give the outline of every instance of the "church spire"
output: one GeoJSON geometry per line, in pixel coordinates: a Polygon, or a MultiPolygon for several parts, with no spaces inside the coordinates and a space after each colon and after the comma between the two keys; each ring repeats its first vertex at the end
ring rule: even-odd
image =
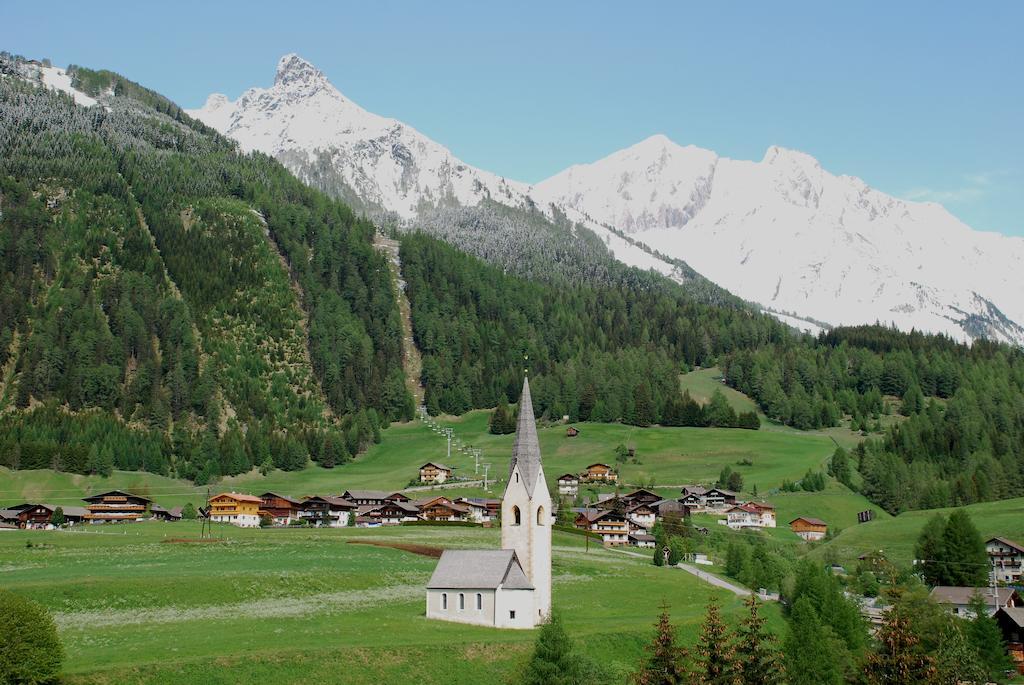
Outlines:
{"type": "Polygon", "coordinates": [[[510,475],[514,467],[518,466],[529,496],[532,497],[540,469],[541,455],[530,391],[528,377],[524,377],[523,386],[519,404],[519,413],[517,426],[510,465],[510,475]]]}

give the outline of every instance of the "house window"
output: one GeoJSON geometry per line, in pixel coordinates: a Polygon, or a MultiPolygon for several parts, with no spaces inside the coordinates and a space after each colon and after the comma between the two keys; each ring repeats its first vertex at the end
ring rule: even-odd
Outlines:
{"type": "Polygon", "coordinates": [[[512,512],[513,514],[513,525],[519,526],[521,522],[521,514],[520,510],[517,506],[513,506],[512,512]]]}
{"type": "Polygon", "coordinates": [[[448,598],[447,593],[442,593],[441,598],[441,606],[442,610],[447,610],[448,608],[448,598]]]}
{"type": "Polygon", "coordinates": [[[516,613],[514,610],[510,610],[509,612],[509,616],[510,620],[514,620],[516,617],[516,613]]]}
{"type": "Polygon", "coordinates": [[[462,611],[465,609],[465,597],[464,593],[459,593],[459,610],[462,611]]]}
{"type": "Polygon", "coordinates": [[[483,604],[482,599],[482,594],[477,592],[476,597],[476,609],[477,611],[481,611],[483,607],[482,604],[483,604]]]}
{"type": "Polygon", "coordinates": [[[537,508],[537,525],[544,525],[544,509],[542,506],[537,508]]]}

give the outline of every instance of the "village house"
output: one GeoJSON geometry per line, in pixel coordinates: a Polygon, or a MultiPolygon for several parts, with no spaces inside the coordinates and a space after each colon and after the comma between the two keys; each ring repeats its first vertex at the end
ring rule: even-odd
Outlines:
{"type": "Polygon", "coordinates": [[[182,517],[182,507],[175,507],[171,509],[167,509],[162,506],[153,503],[150,508],[150,515],[152,519],[169,522],[181,521],[182,517]]]}
{"type": "Polygon", "coordinates": [[[300,512],[302,508],[302,502],[288,496],[272,492],[266,492],[260,495],[261,505],[258,512],[261,517],[266,516],[270,517],[275,525],[288,525],[300,519],[300,512]]]}
{"type": "Polygon", "coordinates": [[[820,519],[809,517],[798,517],[790,522],[790,529],[797,535],[806,541],[814,541],[823,539],[827,533],[827,523],[820,519]]]}
{"type": "Polygon", "coordinates": [[[628,541],[629,545],[641,548],[654,548],[656,542],[654,536],[645,532],[637,532],[628,534],[628,541]]]}
{"type": "Polygon", "coordinates": [[[649,505],[654,511],[658,518],[663,518],[667,515],[675,515],[681,517],[686,517],[691,515],[692,508],[681,501],[677,499],[661,499],[649,505]]]}
{"type": "Polygon", "coordinates": [[[628,544],[629,526],[626,516],[609,509],[586,508],[579,511],[575,520],[575,527],[595,533],[601,536],[603,544],[607,546],[616,546],[628,544]]]}
{"type": "Polygon", "coordinates": [[[417,501],[415,503],[419,510],[420,514],[425,520],[454,522],[455,521],[465,521],[469,519],[470,509],[467,505],[456,503],[446,497],[441,496],[417,501]]]}
{"type": "Polygon", "coordinates": [[[557,487],[559,495],[574,496],[578,494],[580,479],[576,474],[566,473],[558,477],[557,487]]]}
{"type": "Polygon", "coordinates": [[[662,499],[660,495],[650,490],[644,489],[641,488],[622,496],[623,499],[632,505],[637,504],[652,504],[662,499]]]}
{"type": "Polygon", "coordinates": [[[52,529],[51,520],[57,509],[61,508],[64,515],[65,523],[69,525],[73,525],[84,521],[88,513],[87,508],[74,506],[62,507],[57,505],[41,503],[24,503],[7,508],[1,519],[20,528],[35,529],[52,529]]]}
{"type": "Polygon", "coordinates": [[[419,479],[421,483],[429,483],[440,484],[451,478],[452,474],[452,468],[444,464],[433,462],[427,462],[419,468],[419,479]]]}
{"type": "Polygon", "coordinates": [[[426,614],[428,618],[508,628],[532,628],[543,622],[551,613],[551,518],[552,504],[544,475],[528,380],[524,379],[507,483],[501,505],[502,550],[444,550],[426,588],[426,614]]]}
{"type": "Polygon", "coordinates": [[[153,501],[148,498],[118,490],[115,490],[82,498],[87,504],[86,508],[88,512],[84,518],[91,523],[136,521],[147,516],[147,511],[153,501]]]}
{"type": "Polygon", "coordinates": [[[776,528],[776,520],[774,507],[766,503],[750,502],[734,506],[726,511],[726,517],[725,524],[734,529],[745,528],[776,528]]]}
{"type": "Polygon", "coordinates": [[[370,490],[347,490],[342,494],[342,498],[352,502],[360,506],[372,505],[377,506],[382,505],[388,502],[399,501],[408,502],[412,500],[400,492],[393,492],[370,490]]]}
{"type": "Polygon", "coordinates": [[[1021,584],[1024,577],[1024,546],[1018,543],[1003,537],[992,537],[986,543],[986,550],[995,573],[997,581],[1007,584],[1021,584]]]}
{"type": "Polygon", "coordinates": [[[476,515],[480,516],[479,522],[485,523],[496,519],[500,517],[502,499],[498,498],[457,498],[456,502],[471,507],[470,512],[471,518],[476,515]],[[481,507],[484,511],[479,511],[481,507]],[[478,515],[473,513],[478,511],[478,515]]]}
{"type": "Polygon", "coordinates": [[[640,502],[629,506],[626,510],[627,519],[638,527],[648,530],[652,528],[656,522],[657,516],[655,510],[647,503],[640,502]]]}
{"type": "Polygon", "coordinates": [[[416,505],[408,501],[394,500],[389,500],[379,505],[366,505],[358,507],[357,514],[365,523],[367,521],[381,525],[397,525],[404,522],[420,520],[420,511],[416,505]]]}
{"type": "Polygon", "coordinates": [[[226,523],[241,527],[258,527],[260,523],[259,510],[263,500],[259,497],[231,492],[225,492],[212,497],[209,501],[209,520],[213,522],[226,523]]]}
{"type": "Polygon", "coordinates": [[[469,498],[456,498],[454,503],[465,507],[467,511],[466,516],[466,520],[477,523],[488,523],[491,519],[491,514],[486,504],[469,498]]]}
{"type": "Polygon", "coordinates": [[[975,594],[980,595],[985,602],[988,615],[992,616],[1000,608],[1006,607],[1010,608],[1024,606],[1024,601],[1015,589],[1002,587],[993,589],[989,587],[977,587],[937,586],[932,589],[930,596],[934,601],[955,615],[964,618],[974,618],[975,614],[970,607],[971,601],[975,594]]]}
{"type": "Polygon", "coordinates": [[[702,486],[696,485],[685,485],[681,490],[682,497],[680,499],[681,503],[687,506],[693,511],[703,511],[707,505],[707,489],[702,486]]]}
{"type": "Polygon", "coordinates": [[[617,482],[618,478],[618,474],[609,465],[602,463],[595,463],[586,467],[585,471],[579,475],[582,482],[617,482]]]}
{"type": "Polygon", "coordinates": [[[356,504],[340,497],[328,496],[313,496],[305,498],[301,506],[300,517],[317,527],[345,527],[349,525],[353,514],[358,508],[356,504]]]}
{"type": "Polygon", "coordinates": [[[705,494],[705,508],[714,511],[723,511],[737,504],[737,493],[725,489],[717,488],[709,488],[705,494]]]}
{"type": "Polygon", "coordinates": [[[1024,607],[1002,607],[995,613],[994,618],[999,626],[1009,654],[1018,673],[1024,675],[1024,607]]]}

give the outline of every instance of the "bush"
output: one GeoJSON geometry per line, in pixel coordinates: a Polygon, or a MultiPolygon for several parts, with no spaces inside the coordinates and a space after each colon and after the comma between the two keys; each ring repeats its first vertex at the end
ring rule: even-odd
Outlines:
{"type": "Polygon", "coordinates": [[[63,652],[54,621],[46,609],[37,603],[5,590],[0,590],[0,640],[0,683],[32,685],[56,682],[60,670],[63,652]]]}

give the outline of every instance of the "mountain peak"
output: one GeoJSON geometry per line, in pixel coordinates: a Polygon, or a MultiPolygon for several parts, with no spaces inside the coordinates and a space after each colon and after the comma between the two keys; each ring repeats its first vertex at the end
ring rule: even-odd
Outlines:
{"type": "Polygon", "coordinates": [[[775,145],[771,145],[767,150],[762,161],[763,164],[775,165],[776,164],[786,164],[795,165],[804,168],[820,168],[820,164],[817,159],[810,155],[796,150],[790,149],[775,145]]]}
{"type": "Polygon", "coordinates": [[[219,93],[211,93],[208,97],[203,107],[203,109],[211,111],[222,107],[230,102],[226,95],[219,93]]]}
{"type": "Polygon", "coordinates": [[[316,85],[327,82],[325,75],[311,63],[293,52],[282,57],[278,63],[274,84],[276,86],[280,85],[288,87],[300,87],[308,85],[316,85]]]}

